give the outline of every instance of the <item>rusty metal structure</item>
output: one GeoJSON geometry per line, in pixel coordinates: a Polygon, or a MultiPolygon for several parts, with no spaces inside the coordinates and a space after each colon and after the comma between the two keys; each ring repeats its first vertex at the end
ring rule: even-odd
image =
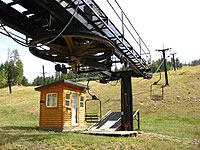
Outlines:
{"type": "Polygon", "coordinates": [[[132,119],[132,112],[131,76],[138,77],[151,78],[149,65],[151,60],[150,52],[146,45],[117,1],[118,0],[106,1],[106,5],[108,5],[116,16],[121,27],[121,29],[119,29],[97,4],[94,0],[7,0],[0,0],[0,33],[11,38],[16,42],[24,46],[29,47],[30,52],[34,55],[40,58],[54,62],[61,63],[64,65],[57,65],[55,70],[65,72],[65,70],[70,68],[76,73],[82,73],[95,72],[99,71],[103,73],[102,83],[106,83],[110,81],[122,79],[122,130],[133,130],[132,119]],[[112,68],[117,62],[126,66],[128,70],[124,72],[113,72],[112,68]],[[8,31],[7,28],[11,28],[13,32],[8,31]],[[113,7],[113,2],[117,8],[117,9],[113,7]],[[71,67],[65,67],[66,63],[71,67]]]}

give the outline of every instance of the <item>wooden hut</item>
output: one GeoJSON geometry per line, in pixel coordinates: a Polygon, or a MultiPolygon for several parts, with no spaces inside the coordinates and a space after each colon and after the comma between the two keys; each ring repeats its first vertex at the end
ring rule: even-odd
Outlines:
{"type": "Polygon", "coordinates": [[[40,91],[41,92],[40,101],[40,114],[39,129],[42,129],[58,131],[67,131],[71,130],[84,129],[86,128],[85,123],[86,125],[85,118],[85,106],[86,94],[87,86],[82,84],[77,83],[66,80],[61,80],[56,82],[36,88],[35,89],[36,91],[40,91]]]}

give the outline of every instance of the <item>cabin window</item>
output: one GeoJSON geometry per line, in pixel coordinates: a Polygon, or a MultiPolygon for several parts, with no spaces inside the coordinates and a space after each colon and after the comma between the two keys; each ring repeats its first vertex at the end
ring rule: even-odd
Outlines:
{"type": "Polygon", "coordinates": [[[71,107],[71,94],[70,93],[66,93],[65,96],[65,107],[71,107]]]}
{"type": "Polygon", "coordinates": [[[80,108],[84,108],[84,96],[80,96],[80,108]]]}
{"type": "Polygon", "coordinates": [[[46,106],[49,107],[57,107],[57,93],[47,93],[46,96],[46,106]]]}

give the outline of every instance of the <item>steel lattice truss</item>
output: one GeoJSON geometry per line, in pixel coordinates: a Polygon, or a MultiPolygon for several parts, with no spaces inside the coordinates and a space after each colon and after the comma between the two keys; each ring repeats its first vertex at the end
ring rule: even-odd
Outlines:
{"type": "MultiPolygon", "coordinates": [[[[126,25],[120,17],[118,16],[122,25],[123,29],[127,30],[139,48],[139,52],[130,44],[126,38],[111,21],[96,3],[92,0],[88,1],[84,0],[12,0],[12,2],[6,3],[4,1],[0,0],[0,19],[2,23],[0,27],[0,32],[3,34],[13,38],[17,42],[29,47],[30,52],[40,58],[54,62],[66,63],[70,65],[75,72],[107,71],[111,71],[111,68],[114,63],[122,63],[128,66],[134,72],[134,76],[141,77],[146,77],[148,71],[150,71],[149,65],[150,59],[150,53],[147,47],[139,35],[130,22],[129,22],[133,29],[133,31],[137,37],[133,36],[132,32],[126,25]],[[18,36],[5,30],[5,25],[21,33],[27,37],[24,39],[18,36]]],[[[116,0],[117,5],[121,9],[119,5],[116,0]]],[[[123,16],[128,19],[124,13],[123,16]]]]}

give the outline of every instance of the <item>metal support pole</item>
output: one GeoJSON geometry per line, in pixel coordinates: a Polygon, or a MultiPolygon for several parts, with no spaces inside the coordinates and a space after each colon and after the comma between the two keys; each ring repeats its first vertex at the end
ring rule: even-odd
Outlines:
{"type": "Polygon", "coordinates": [[[138,130],[140,130],[140,112],[138,112],[138,130]]]}
{"type": "MultiPolygon", "coordinates": [[[[133,71],[126,71],[114,72],[110,73],[105,71],[104,74],[110,77],[109,80],[110,81],[118,80],[121,79],[121,130],[124,131],[133,131],[133,114],[132,91],[132,86],[131,77],[140,77],[133,71]]],[[[106,82],[102,80],[101,83],[105,83],[106,82]]]]}
{"type": "Polygon", "coordinates": [[[102,116],[101,105],[101,100],[99,100],[100,102],[100,120],[102,116]]]}
{"type": "Polygon", "coordinates": [[[44,65],[42,65],[43,70],[42,75],[43,73],[43,76],[44,86],[46,82],[45,81],[45,76],[46,72],[44,72],[44,65]]]}
{"type": "Polygon", "coordinates": [[[162,52],[164,61],[164,65],[165,77],[166,82],[165,86],[168,86],[169,85],[168,80],[167,67],[167,63],[165,53],[166,51],[172,49],[170,48],[166,48],[168,49],[159,50],[155,50],[158,51],[162,52]]]}
{"type": "Polygon", "coordinates": [[[165,76],[166,84],[164,85],[169,85],[168,80],[167,67],[167,63],[165,53],[165,51],[162,51],[163,53],[164,64],[165,76]]]}
{"type": "Polygon", "coordinates": [[[171,54],[173,58],[173,63],[174,71],[176,71],[176,69],[175,65],[176,67],[175,62],[175,54],[177,53],[173,53],[171,54]]]}
{"type": "Polygon", "coordinates": [[[132,105],[133,107],[132,102],[132,92],[131,77],[131,73],[128,71],[121,73],[121,113],[122,117],[121,122],[121,130],[124,131],[133,131],[133,110],[132,105]]]}

